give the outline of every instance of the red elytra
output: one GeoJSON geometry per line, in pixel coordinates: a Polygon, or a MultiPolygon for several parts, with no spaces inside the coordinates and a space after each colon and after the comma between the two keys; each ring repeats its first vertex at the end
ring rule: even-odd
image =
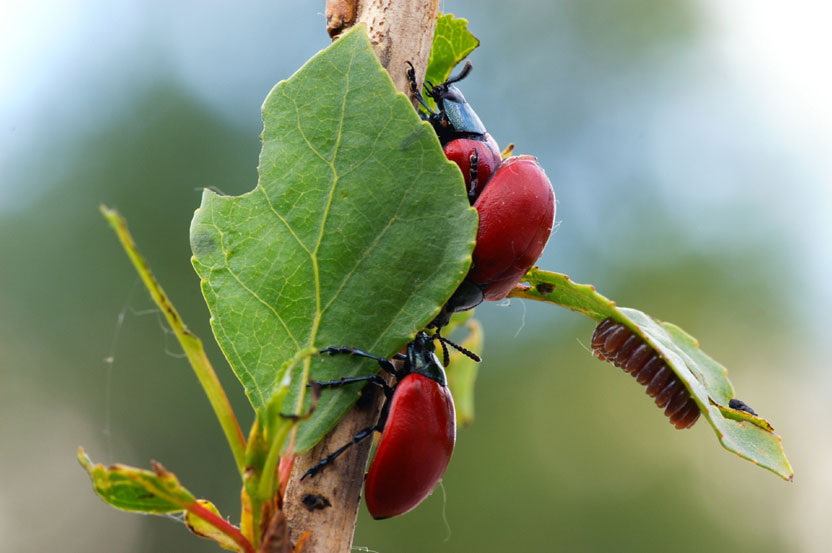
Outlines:
{"type": "Polygon", "coordinates": [[[419,505],[434,489],[443,475],[452,455],[456,437],[455,411],[452,397],[447,387],[421,374],[411,372],[397,384],[378,446],[365,480],[365,499],[370,514],[377,520],[404,514],[419,505]]]}
{"type": "Polygon", "coordinates": [[[479,225],[472,265],[467,278],[483,288],[484,300],[496,301],[505,297],[541,255],[553,228],[556,207],[554,191],[548,178],[533,156],[522,155],[508,158],[500,164],[474,205],[479,214],[479,225]]]}
{"type": "Polygon", "coordinates": [[[444,152],[447,158],[459,166],[464,177],[467,191],[472,202],[478,197],[501,161],[501,154],[498,144],[487,132],[481,139],[471,138],[461,138],[453,139],[444,146],[444,152]],[[477,186],[471,191],[471,164],[472,156],[476,156],[477,160],[476,170],[477,186]]]}

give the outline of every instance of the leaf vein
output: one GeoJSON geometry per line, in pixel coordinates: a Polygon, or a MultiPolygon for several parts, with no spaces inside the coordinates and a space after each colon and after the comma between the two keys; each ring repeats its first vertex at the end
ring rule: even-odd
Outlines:
{"type": "Polygon", "coordinates": [[[256,187],[262,192],[270,209],[286,228],[292,236],[305,252],[311,256],[312,254],[291,226],[280,213],[276,210],[264,188],[261,186],[256,187]]]}
{"type": "Polygon", "coordinates": [[[243,281],[231,268],[229,261],[229,255],[226,246],[223,232],[214,224],[215,227],[221,238],[220,243],[225,259],[225,268],[230,276],[236,280],[241,287],[270,311],[277,319],[281,324],[287,334],[292,340],[297,348],[300,349],[300,345],[294,336],[286,323],[274,307],[267,302],[256,292],[247,285],[243,281]]]}

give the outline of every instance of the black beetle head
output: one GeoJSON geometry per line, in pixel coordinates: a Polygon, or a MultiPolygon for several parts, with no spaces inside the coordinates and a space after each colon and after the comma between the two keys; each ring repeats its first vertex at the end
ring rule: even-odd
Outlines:
{"type": "Polygon", "coordinates": [[[427,87],[427,95],[431,97],[438,105],[442,105],[446,101],[462,104],[467,102],[458,88],[452,84],[465,78],[470,72],[472,68],[472,64],[469,60],[457,75],[449,77],[447,81],[435,86],[427,87]]]}

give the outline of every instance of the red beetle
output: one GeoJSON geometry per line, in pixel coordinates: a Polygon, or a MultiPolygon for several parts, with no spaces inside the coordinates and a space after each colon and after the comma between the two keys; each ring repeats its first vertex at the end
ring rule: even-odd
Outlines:
{"type": "Polygon", "coordinates": [[[319,383],[322,387],[335,387],[357,382],[370,382],[382,387],[387,398],[377,425],[358,432],[349,443],[334,451],[307,471],[302,478],[315,475],[352,445],[372,435],[374,431],[383,432],[367,475],[365,485],[365,499],[370,514],[378,520],[404,514],[419,505],[435,488],[445,471],[452,455],[456,436],[455,411],[443,366],[435,353],[434,338],[450,344],[479,362],[476,355],[438,335],[432,336],[420,331],[412,343],[408,344],[406,355],[399,354],[393,358],[404,361],[402,368],[397,370],[391,361],[350,347],[330,347],[320,351],[329,355],[348,354],[376,360],[383,370],[395,376],[397,382],[392,388],[378,375],[345,378],[319,383]]]}
{"type": "Polygon", "coordinates": [[[547,243],[553,227],[556,208],[554,191],[548,178],[533,156],[513,156],[502,162],[475,203],[480,218],[472,264],[466,279],[476,284],[482,289],[484,300],[496,301],[504,298],[538,259],[547,243]]]}
{"type": "Polygon", "coordinates": [[[556,207],[554,191],[548,178],[532,156],[513,156],[502,162],[487,183],[474,204],[479,214],[479,225],[469,273],[429,326],[440,328],[447,325],[453,313],[472,309],[485,300],[496,301],[504,298],[538,259],[546,244],[553,228],[556,207]]]}

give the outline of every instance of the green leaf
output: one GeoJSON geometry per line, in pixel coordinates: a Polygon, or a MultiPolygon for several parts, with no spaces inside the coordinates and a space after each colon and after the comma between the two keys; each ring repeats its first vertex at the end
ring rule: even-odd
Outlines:
{"type": "Polygon", "coordinates": [[[154,472],[118,464],[107,467],[101,464],[93,464],[90,458],[84,453],[83,449],[79,449],[78,460],[90,475],[95,492],[107,503],[122,510],[155,514],[164,514],[184,511],[188,506],[196,501],[195,497],[181,485],[175,475],[167,471],[160,465],[154,464],[154,472]]]}
{"type": "Polygon", "coordinates": [[[198,535],[214,540],[227,549],[249,553],[254,553],[252,546],[239,530],[224,519],[210,502],[196,499],[191,493],[180,484],[176,476],[168,471],[159,463],[153,463],[153,472],[118,464],[107,467],[101,464],[94,464],[81,447],[78,449],[78,460],[87,471],[92,481],[95,492],[107,503],[116,508],[128,511],[160,515],[174,513],[186,513],[185,519],[190,529],[198,535]]]}
{"type": "MultiPolygon", "coordinates": [[[[462,425],[468,425],[474,421],[474,390],[479,364],[474,360],[458,351],[451,351],[450,362],[446,369],[448,384],[454,399],[457,424],[462,425]]],[[[474,319],[469,319],[466,324],[469,335],[459,345],[477,354],[482,353],[483,335],[481,323],[474,319]]]]}
{"type": "Polygon", "coordinates": [[[789,480],[793,479],[793,471],[783,451],[781,440],[767,420],[729,407],[729,401],[736,397],[726,369],[703,352],[694,338],[673,324],[660,322],[635,309],[617,307],[615,303],[596,292],[593,286],[574,283],[565,275],[533,269],[523,279],[532,286],[516,288],[509,296],[553,303],[583,314],[599,322],[609,317],[624,324],[639,335],[657,351],[686,385],[723,446],[728,450],[789,480]]]}
{"type": "MultiPolygon", "coordinates": [[[[443,14],[438,17],[437,23],[426,72],[425,80],[431,82],[435,85],[446,81],[454,67],[469,55],[473,50],[479,46],[480,42],[467,28],[468,20],[461,18],[457,18],[452,14],[443,14]]],[[[428,102],[433,106],[432,99],[427,98],[428,102]]]]}
{"type": "MultiPolygon", "coordinates": [[[[225,197],[206,190],[191,227],[193,259],[211,315],[214,334],[256,410],[263,409],[290,368],[293,388],[285,403],[289,412],[300,413],[306,408],[299,403],[309,372],[318,380],[376,372],[378,365],[353,358],[316,356],[313,351],[332,345],[350,345],[388,357],[406,344],[436,314],[468,270],[477,227],[476,211],[469,207],[459,169],[446,159],[431,126],[421,121],[406,96],[397,92],[372,50],[363,26],[357,26],[272,90],[263,106],[264,127],[258,186],[240,197],[225,197]]],[[[359,387],[325,391],[312,417],[300,424],[294,447],[298,453],[314,445],[358,398],[359,387]]]]}

